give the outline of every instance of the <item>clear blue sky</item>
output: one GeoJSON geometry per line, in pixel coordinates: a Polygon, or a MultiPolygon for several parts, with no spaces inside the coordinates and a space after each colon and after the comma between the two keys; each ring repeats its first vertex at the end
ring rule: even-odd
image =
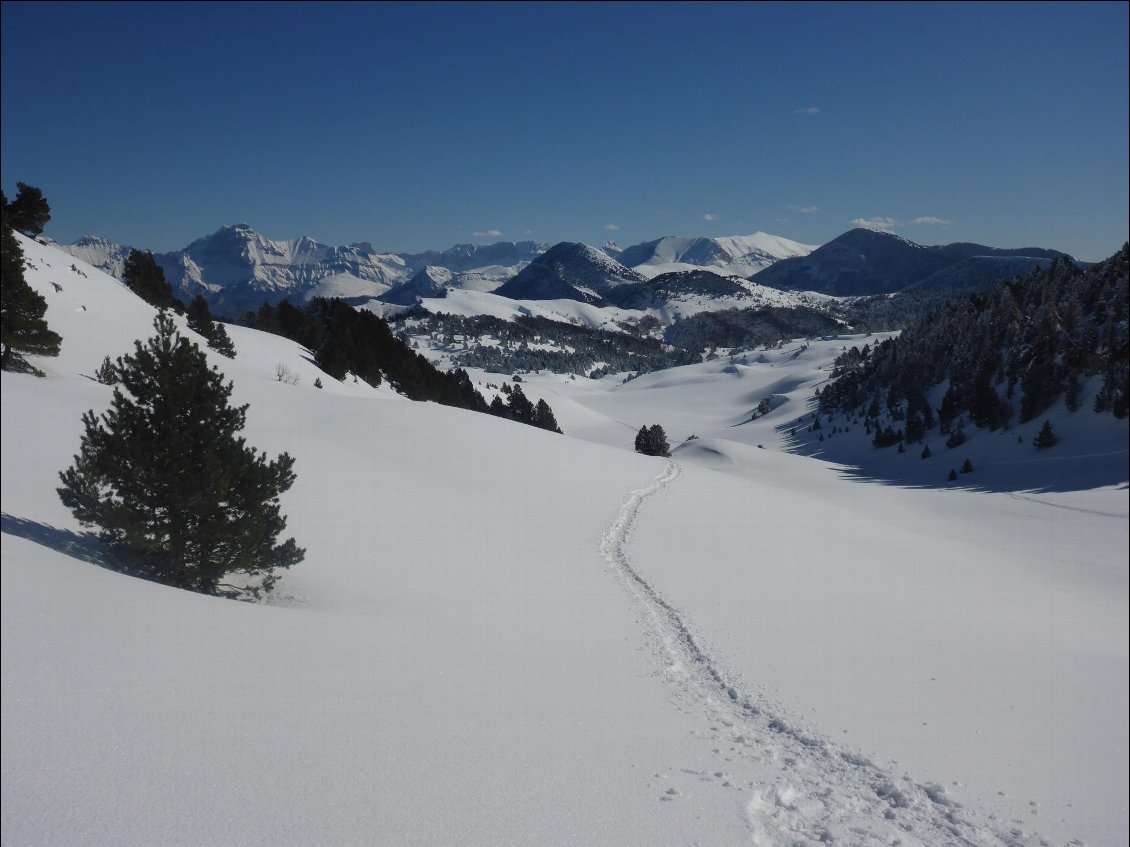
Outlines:
{"type": "Polygon", "coordinates": [[[1048,246],[1091,260],[1111,255],[1128,238],[1128,8],[1126,3],[886,4],[555,4],[49,3],[2,3],[2,184],[10,199],[19,180],[41,187],[54,209],[46,234],[65,242],[89,232],[157,251],[179,248],[225,224],[244,222],[277,240],[305,234],[330,243],[369,241],[382,250],[415,251],[469,241],[522,240],[634,243],[664,235],[731,235],[763,230],[808,243],[824,243],[864,219],[925,244],[967,240],[999,246],[1048,246]]]}

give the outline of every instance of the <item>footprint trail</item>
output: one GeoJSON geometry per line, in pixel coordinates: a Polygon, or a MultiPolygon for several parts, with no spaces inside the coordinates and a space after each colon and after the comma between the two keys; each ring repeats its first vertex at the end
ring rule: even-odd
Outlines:
{"type": "MultiPolygon", "coordinates": [[[[647,581],[629,555],[629,543],[641,508],[651,498],[663,493],[678,480],[683,471],[671,460],[651,485],[631,492],[600,540],[601,553],[642,613],[648,642],[661,667],[659,671],[679,708],[702,716],[708,726],[701,735],[716,745],[711,751],[728,759],[710,783],[728,791],[740,787],[745,793],[743,809],[753,844],[763,846],[809,844],[893,845],[933,847],[1033,847],[1047,842],[1017,823],[986,817],[949,799],[943,786],[918,783],[906,775],[895,774],[800,727],[745,691],[741,679],[722,666],[705,648],[682,613],[647,581]]],[[[664,799],[677,798],[679,792],[670,788],[664,799]]]]}

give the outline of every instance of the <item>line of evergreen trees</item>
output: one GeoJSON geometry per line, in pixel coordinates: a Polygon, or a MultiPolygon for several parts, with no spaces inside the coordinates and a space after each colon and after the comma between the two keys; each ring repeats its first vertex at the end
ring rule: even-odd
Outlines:
{"type": "Polygon", "coordinates": [[[516,384],[512,387],[504,382],[500,390],[508,399],[503,401],[501,395],[496,395],[489,408],[491,414],[558,433],[562,432],[548,403],[542,398],[535,405],[526,397],[520,385],[516,384]]]}
{"type": "Polygon", "coordinates": [[[245,325],[289,338],[314,351],[316,364],[335,379],[344,379],[348,372],[376,387],[385,376],[392,386],[413,400],[429,400],[445,405],[487,413],[556,432],[561,432],[551,408],[543,398],[533,405],[518,386],[502,386],[508,401],[497,397],[489,407],[464,369],[442,372],[422,355],[412,350],[402,339],[395,336],[387,322],[370,312],[356,309],[339,299],[314,298],[301,309],[284,300],[276,306],[265,304],[256,311],[246,313],[241,320],[245,325]]]}
{"type": "Polygon", "coordinates": [[[1095,376],[1103,381],[1094,401],[1094,411],[1125,419],[1128,412],[1128,262],[1130,250],[1126,245],[1116,255],[1085,270],[1064,258],[991,291],[950,300],[938,311],[896,337],[862,350],[852,348],[837,359],[832,382],[820,395],[820,408],[826,413],[839,411],[875,424],[884,410],[891,420],[905,422],[906,441],[914,444],[935,422],[925,394],[945,381],[949,383],[936,412],[942,431],[948,433],[966,415],[976,426],[991,429],[1006,427],[1015,414],[1022,423],[1036,418],[1062,397],[1069,411],[1080,409],[1083,382],[1095,376]]]}
{"type": "Polygon", "coordinates": [[[386,376],[391,385],[413,400],[431,400],[442,404],[482,412],[489,411],[486,403],[464,370],[442,372],[394,336],[385,321],[370,312],[355,309],[339,299],[315,298],[300,309],[284,300],[276,306],[265,304],[256,311],[246,313],[240,321],[250,327],[286,337],[303,345],[314,353],[316,365],[339,381],[351,373],[371,385],[378,386],[386,376]]]}

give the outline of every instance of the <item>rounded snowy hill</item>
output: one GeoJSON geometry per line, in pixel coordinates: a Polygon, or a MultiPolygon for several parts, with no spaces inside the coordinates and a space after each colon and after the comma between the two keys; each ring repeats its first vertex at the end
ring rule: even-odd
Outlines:
{"type": "Polygon", "coordinates": [[[702,268],[723,276],[749,277],[782,259],[809,255],[816,247],[759,231],[751,235],[708,238],[704,237],[692,238],[669,236],[629,247],[615,254],[616,260],[649,278],[662,274],[702,268]]]}
{"type": "Polygon", "coordinates": [[[517,300],[548,300],[569,299],[599,303],[606,294],[618,285],[643,281],[644,277],[609,257],[601,251],[581,243],[561,242],[536,258],[517,275],[495,290],[495,294],[517,300]]]}

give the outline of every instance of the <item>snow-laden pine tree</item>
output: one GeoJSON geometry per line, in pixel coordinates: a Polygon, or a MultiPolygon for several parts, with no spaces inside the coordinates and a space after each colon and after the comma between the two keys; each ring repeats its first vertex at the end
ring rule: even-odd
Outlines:
{"type": "Polygon", "coordinates": [[[241,438],[248,406],[232,407],[229,402],[232,388],[199,348],[177,332],[172,316],[162,309],[154,320],[157,336],[135,343],[134,353],[118,359],[115,368],[117,380],[111,408],[100,417],[89,411],[83,418],[85,430],[73,465],[61,473],[60,499],[84,525],[98,527],[100,536],[124,571],[202,593],[257,593],[270,589],[278,578],[275,572],[303,560],[304,552],[292,539],[276,543],[287,522],[280,512],[279,496],[294,483],[293,460],[286,452],[270,462],[241,438]],[[239,586],[223,582],[230,573],[243,576],[239,586]]]}

